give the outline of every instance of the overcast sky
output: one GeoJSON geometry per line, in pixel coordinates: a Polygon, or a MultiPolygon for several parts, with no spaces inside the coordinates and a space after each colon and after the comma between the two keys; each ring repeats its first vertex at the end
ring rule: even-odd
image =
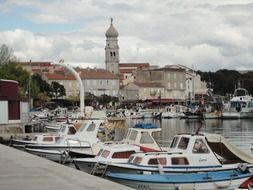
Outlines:
{"type": "Polygon", "coordinates": [[[201,71],[215,71],[220,69],[253,70],[253,0],[105,0],[6,0],[0,0],[0,44],[4,44],[13,49],[15,55],[22,61],[57,61],[63,58],[66,63],[75,63],[75,65],[105,67],[104,61],[105,33],[110,24],[110,18],[113,17],[115,28],[119,31],[120,63],[129,63],[148,62],[153,65],[163,66],[173,64],[181,64],[201,71]]]}

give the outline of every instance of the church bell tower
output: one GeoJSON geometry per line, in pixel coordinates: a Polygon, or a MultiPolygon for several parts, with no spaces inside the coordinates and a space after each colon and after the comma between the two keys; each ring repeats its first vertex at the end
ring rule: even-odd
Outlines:
{"type": "Polygon", "coordinates": [[[119,34],[117,30],[114,28],[113,24],[113,20],[111,17],[111,21],[110,26],[106,32],[105,34],[106,38],[105,55],[105,61],[106,69],[114,74],[118,74],[119,72],[119,53],[118,38],[119,34]]]}

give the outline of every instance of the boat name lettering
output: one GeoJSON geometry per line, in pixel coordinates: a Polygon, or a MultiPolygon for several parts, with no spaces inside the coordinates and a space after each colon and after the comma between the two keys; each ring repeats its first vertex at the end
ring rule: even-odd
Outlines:
{"type": "Polygon", "coordinates": [[[208,160],[204,158],[199,158],[199,162],[206,162],[208,160]]]}
{"type": "Polygon", "coordinates": [[[150,189],[150,187],[148,185],[140,184],[138,185],[138,189],[150,189]]]}

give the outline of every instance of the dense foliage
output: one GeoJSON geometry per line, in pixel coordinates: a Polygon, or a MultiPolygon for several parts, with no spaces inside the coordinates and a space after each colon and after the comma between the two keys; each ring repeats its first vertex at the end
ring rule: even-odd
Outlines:
{"type": "Polygon", "coordinates": [[[226,95],[227,93],[232,94],[236,88],[240,85],[240,87],[247,89],[250,94],[253,94],[253,72],[239,73],[238,71],[232,70],[219,70],[215,72],[204,72],[198,71],[197,73],[201,75],[201,79],[207,82],[208,83],[208,87],[213,88],[213,92],[216,94],[222,95],[226,95]]]}
{"type": "Polygon", "coordinates": [[[65,87],[56,82],[53,82],[50,86],[46,81],[42,79],[40,75],[38,74],[31,76],[30,73],[22,69],[22,67],[18,65],[18,63],[15,57],[12,53],[12,50],[7,47],[6,45],[2,45],[0,48],[0,79],[4,79],[13,80],[17,81],[19,83],[19,87],[20,95],[23,97],[31,98],[35,99],[39,99],[43,101],[47,101],[52,97],[56,98],[61,97],[66,94],[65,93],[65,87]]]}

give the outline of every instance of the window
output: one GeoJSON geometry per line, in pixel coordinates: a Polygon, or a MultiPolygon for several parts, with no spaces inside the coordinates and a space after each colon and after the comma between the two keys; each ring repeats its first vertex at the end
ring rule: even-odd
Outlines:
{"type": "Polygon", "coordinates": [[[46,136],[48,137],[43,137],[43,141],[45,142],[49,142],[53,141],[53,137],[51,136],[46,136]]]}
{"type": "Polygon", "coordinates": [[[167,163],[166,158],[152,158],[148,161],[148,165],[166,165],[167,163]]]}
{"type": "Polygon", "coordinates": [[[106,158],[109,156],[110,152],[111,151],[106,150],[105,149],[101,155],[101,157],[106,158]]]}
{"type": "Polygon", "coordinates": [[[130,156],[128,160],[128,163],[131,163],[133,161],[134,157],[135,156],[130,156]]]}
{"type": "Polygon", "coordinates": [[[187,147],[189,142],[189,138],[183,137],[182,136],[179,142],[178,147],[180,149],[181,149],[185,150],[187,147]]]}
{"type": "Polygon", "coordinates": [[[134,158],[133,163],[136,164],[140,164],[142,160],[142,157],[138,157],[138,156],[134,158]]]}
{"type": "Polygon", "coordinates": [[[83,123],[82,125],[81,123],[81,126],[79,130],[81,133],[86,127],[87,123],[83,123]]]}
{"type": "Polygon", "coordinates": [[[76,129],[72,126],[70,127],[69,128],[68,134],[72,134],[72,135],[76,133],[76,129]]]}
{"type": "Polygon", "coordinates": [[[129,158],[131,154],[132,156],[132,154],[136,152],[134,151],[126,151],[122,152],[115,152],[112,156],[112,158],[116,158],[123,159],[129,158]]]}
{"type": "Polygon", "coordinates": [[[103,149],[100,149],[98,153],[97,152],[97,156],[100,156],[103,151],[103,149]]]}
{"type": "Polygon", "coordinates": [[[58,137],[55,137],[55,142],[57,142],[60,138],[60,136],[56,136],[58,137]]]}
{"type": "Polygon", "coordinates": [[[178,78],[177,77],[177,74],[175,72],[174,74],[174,79],[178,78]]]}
{"type": "Polygon", "coordinates": [[[129,138],[131,140],[135,140],[137,136],[138,131],[137,133],[137,131],[132,131],[129,138]]]}
{"type": "Polygon", "coordinates": [[[69,88],[72,88],[72,82],[69,82],[69,88]]]}
{"type": "Polygon", "coordinates": [[[87,131],[94,131],[95,129],[95,124],[93,122],[88,126],[87,131]]]}
{"type": "Polygon", "coordinates": [[[188,158],[182,157],[173,157],[175,158],[171,158],[171,161],[172,165],[189,165],[189,163],[187,159],[188,158]]]}
{"type": "Polygon", "coordinates": [[[153,139],[152,138],[149,134],[148,132],[142,132],[141,139],[140,140],[140,144],[152,144],[153,143],[153,139]]]}
{"type": "Polygon", "coordinates": [[[193,151],[191,152],[196,153],[209,153],[209,151],[206,144],[204,143],[203,139],[196,139],[193,147],[193,151]]]}
{"type": "Polygon", "coordinates": [[[174,137],[170,146],[170,148],[175,148],[179,139],[179,137],[174,137]]]}
{"type": "Polygon", "coordinates": [[[168,83],[168,89],[172,88],[171,87],[171,83],[169,81],[168,83]]]}
{"type": "Polygon", "coordinates": [[[170,73],[168,73],[168,80],[170,77],[170,73]]]}
{"type": "Polygon", "coordinates": [[[62,125],[60,131],[60,132],[64,132],[66,128],[66,126],[64,125],[62,125]]]}
{"type": "Polygon", "coordinates": [[[181,81],[180,85],[180,89],[183,89],[183,83],[181,81]]]}
{"type": "Polygon", "coordinates": [[[178,83],[174,82],[174,88],[177,88],[177,84],[178,83]]]}

